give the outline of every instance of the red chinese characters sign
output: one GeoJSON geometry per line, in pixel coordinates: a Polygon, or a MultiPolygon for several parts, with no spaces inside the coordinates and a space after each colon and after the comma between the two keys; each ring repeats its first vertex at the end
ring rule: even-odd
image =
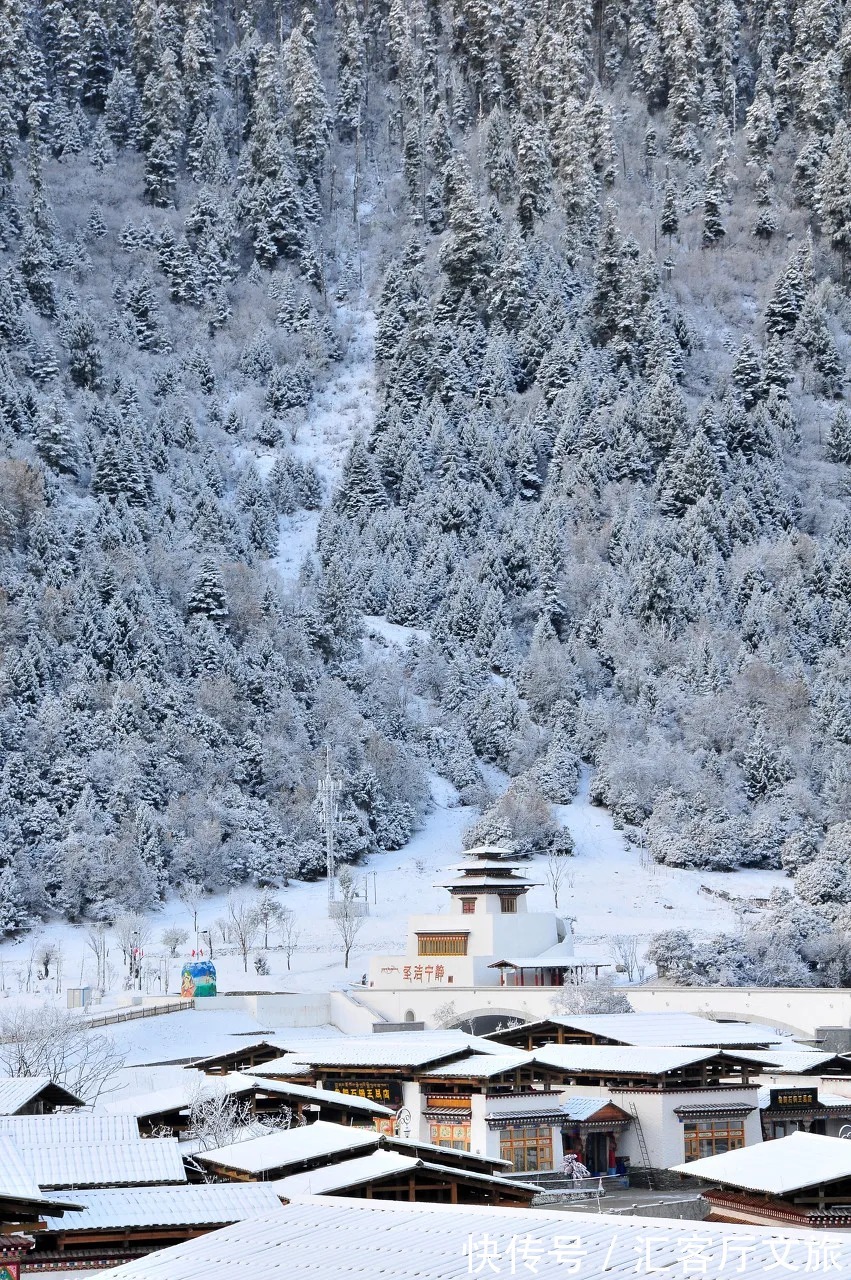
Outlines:
{"type": "MultiPolygon", "coordinates": [[[[443,964],[415,964],[403,966],[402,973],[403,981],[426,983],[436,982],[441,983],[446,979],[445,968],[443,964]]],[[[451,977],[447,980],[451,981],[451,977]]]]}

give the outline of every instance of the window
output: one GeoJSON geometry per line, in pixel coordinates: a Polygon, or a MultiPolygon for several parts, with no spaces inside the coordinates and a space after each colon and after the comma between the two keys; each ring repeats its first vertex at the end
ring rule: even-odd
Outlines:
{"type": "Polygon", "coordinates": [[[744,1121],[729,1119],[702,1119],[684,1124],[685,1162],[741,1148],[745,1145],[744,1136],[744,1121]]]}
{"type": "Polygon", "coordinates": [[[511,1162],[516,1172],[533,1172],[551,1170],[553,1165],[552,1142],[552,1131],[549,1126],[540,1127],[506,1128],[500,1132],[500,1158],[511,1162]]]}
{"type": "Polygon", "coordinates": [[[422,956],[453,955],[466,955],[468,937],[466,933],[453,934],[445,933],[437,934],[418,934],[418,954],[422,956]]]}
{"type": "Polygon", "coordinates": [[[502,913],[517,913],[517,898],[513,895],[500,895],[500,904],[502,913]]]}
{"type": "Polygon", "coordinates": [[[457,1150],[464,1151],[470,1151],[470,1123],[431,1123],[430,1128],[430,1140],[432,1144],[457,1150]]]}
{"type": "Polygon", "coordinates": [[[461,898],[462,906],[462,914],[471,914],[475,913],[476,907],[476,898],[461,898]]]}

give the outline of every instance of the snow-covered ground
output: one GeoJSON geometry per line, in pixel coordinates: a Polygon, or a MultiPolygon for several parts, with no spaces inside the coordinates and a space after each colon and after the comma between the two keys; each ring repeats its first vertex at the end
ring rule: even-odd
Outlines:
{"type": "MultiPolygon", "coordinates": [[[[213,930],[220,991],[246,990],[325,991],[361,977],[371,953],[391,953],[404,947],[409,914],[447,911],[449,896],[437,885],[462,853],[462,833],[477,815],[477,810],[459,805],[454,789],[444,779],[432,777],[433,806],[421,830],[401,850],[373,855],[355,873],[368,897],[370,912],[357,939],[348,972],[343,967],[339,940],[327,915],[326,882],[294,882],[278,896],[296,915],[301,935],[289,972],[274,934],[267,955],[270,975],[258,976],[251,963],[246,976],[241,958],[230,948],[222,955],[215,922],[227,913],[223,894],[202,901],[198,926],[213,930]]],[[[738,928],[736,912],[726,901],[700,892],[702,886],[726,890],[738,897],[767,897],[774,887],[789,882],[779,872],[757,871],[718,873],[660,868],[616,831],[607,812],[588,803],[586,777],[579,797],[556,811],[574,837],[577,853],[568,866],[571,883],[561,890],[560,913],[574,917],[576,937],[582,952],[604,956],[611,933],[633,933],[644,937],[663,928],[682,927],[701,933],[738,928]]],[[[63,986],[94,979],[94,956],[87,947],[86,928],[59,922],[42,926],[41,937],[53,939],[63,948],[63,986]]],[[[22,998],[33,938],[29,937],[0,944],[0,980],[8,998],[22,998]]],[[[190,930],[192,922],[187,908],[174,898],[149,919],[152,935],[145,949],[153,973],[163,928],[174,923],[190,930]]],[[[552,893],[546,883],[544,859],[528,864],[528,875],[543,883],[529,894],[530,909],[552,910],[552,893]]],[[[160,1033],[154,1026],[179,1028],[179,1015],[155,1020],[138,1032],[127,1027],[129,1042],[160,1033]]],[[[167,991],[179,990],[180,967],[191,944],[175,959],[167,961],[167,991]]],[[[124,969],[120,950],[114,941],[109,945],[115,990],[121,990],[124,969]]],[[[32,979],[31,995],[52,993],[53,984],[32,979]]],[[[156,981],[149,990],[159,993],[156,981]]]]}
{"type": "MultiPolygon", "coordinates": [[[[299,428],[291,451],[300,461],[313,463],[320,477],[327,497],[332,494],[338,483],[343,462],[350,443],[359,434],[368,437],[374,419],[376,396],[374,349],[376,319],[372,310],[342,308],[342,317],[351,335],[345,357],[334,376],[315,398],[306,422],[299,428]]],[[[305,559],[313,549],[320,512],[299,511],[292,515],[281,517],[279,553],[271,562],[286,585],[295,582],[305,559]]]]}

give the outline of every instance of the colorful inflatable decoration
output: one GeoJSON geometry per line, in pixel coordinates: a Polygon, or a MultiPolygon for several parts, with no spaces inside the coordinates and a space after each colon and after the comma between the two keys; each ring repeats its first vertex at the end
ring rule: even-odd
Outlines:
{"type": "Polygon", "coordinates": [[[183,966],[181,976],[181,996],[186,998],[215,996],[217,992],[215,965],[208,961],[199,960],[188,962],[183,966]]]}

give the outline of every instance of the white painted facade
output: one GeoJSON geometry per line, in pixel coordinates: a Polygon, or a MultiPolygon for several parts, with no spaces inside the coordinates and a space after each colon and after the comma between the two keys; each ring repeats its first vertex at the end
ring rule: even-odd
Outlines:
{"type": "Polygon", "coordinates": [[[531,967],[539,958],[542,980],[560,966],[570,968],[575,964],[571,924],[553,913],[529,912],[525,895],[533,884],[517,874],[515,865],[473,859],[459,868],[460,874],[444,884],[450,899],[447,913],[410,916],[406,954],[372,957],[369,967],[368,983],[370,991],[443,991],[460,988],[500,988],[518,981],[515,970],[492,968],[497,961],[528,960],[531,967]]]}

